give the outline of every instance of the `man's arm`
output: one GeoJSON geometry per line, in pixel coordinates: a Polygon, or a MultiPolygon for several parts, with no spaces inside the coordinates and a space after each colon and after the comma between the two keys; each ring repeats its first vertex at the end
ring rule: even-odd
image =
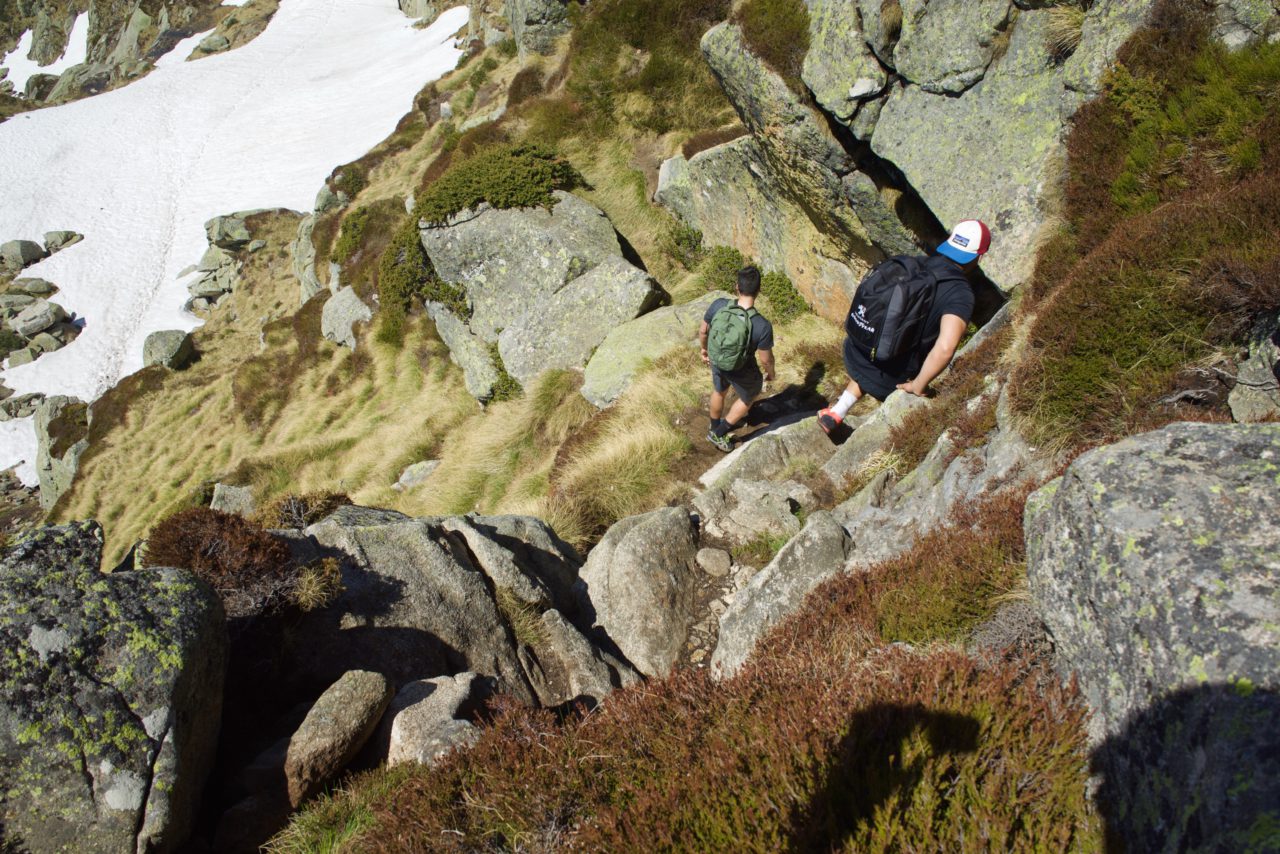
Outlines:
{"type": "Polygon", "coordinates": [[[772,381],[775,376],[775,361],[771,350],[758,350],[757,355],[766,381],[772,381]]]}
{"type": "Polygon", "coordinates": [[[907,383],[899,384],[897,388],[914,395],[924,395],[930,382],[942,372],[950,362],[967,326],[967,322],[957,315],[946,314],[941,319],[939,337],[927,357],[917,376],[907,383]]]}
{"type": "Polygon", "coordinates": [[[704,319],[701,324],[698,335],[699,337],[701,352],[701,358],[704,364],[710,364],[707,343],[708,345],[709,323],[704,319]]]}

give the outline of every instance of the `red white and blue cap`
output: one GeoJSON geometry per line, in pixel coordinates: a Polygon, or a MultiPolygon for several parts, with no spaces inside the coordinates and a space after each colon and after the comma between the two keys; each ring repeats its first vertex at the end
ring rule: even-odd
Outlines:
{"type": "Polygon", "coordinates": [[[989,228],[980,220],[964,220],[956,225],[947,240],[938,247],[937,252],[962,264],[968,263],[982,256],[990,249],[991,236],[989,228]]]}

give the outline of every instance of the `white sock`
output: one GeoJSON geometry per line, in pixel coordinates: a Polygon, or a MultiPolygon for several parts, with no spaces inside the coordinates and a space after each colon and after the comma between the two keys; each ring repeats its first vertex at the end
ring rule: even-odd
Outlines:
{"type": "Polygon", "coordinates": [[[856,403],[858,398],[846,389],[841,395],[838,401],[832,408],[839,418],[843,420],[852,406],[856,403]]]}

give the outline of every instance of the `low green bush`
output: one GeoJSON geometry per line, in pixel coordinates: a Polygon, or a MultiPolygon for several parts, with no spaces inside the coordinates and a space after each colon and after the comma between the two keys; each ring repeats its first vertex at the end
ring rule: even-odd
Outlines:
{"type": "Polygon", "coordinates": [[[736,291],[738,274],[750,261],[735,248],[724,246],[714,246],[708,250],[698,269],[698,281],[702,289],[707,292],[716,291],[725,291],[731,294],[736,291]]]}
{"type": "Polygon", "coordinates": [[[761,293],[764,303],[763,308],[770,320],[776,323],[785,323],[810,311],[809,306],[789,278],[782,272],[773,271],[763,274],[761,282],[761,293]]]}
{"type": "Polygon", "coordinates": [[[334,171],[330,179],[330,184],[334,190],[342,192],[350,199],[354,199],[368,184],[368,178],[367,171],[358,164],[349,164],[334,171]]]}
{"type": "Polygon", "coordinates": [[[523,388],[517,380],[508,373],[501,355],[497,341],[489,344],[489,352],[492,363],[498,373],[498,378],[493,388],[493,395],[490,402],[500,402],[519,398],[523,393],[523,388]]]}
{"type": "Polygon", "coordinates": [[[401,226],[380,258],[378,271],[379,323],[376,335],[379,341],[397,346],[402,342],[402,331],[404,319],[417,301],[433,301],[442,303],[465,318],[469,313],[465,293],[460,289],[440,279],[421,244],[416,217],[410,217],[401,226]]]}
{"type": "Polygon", "coordinates": [[[477,150],[471,157],[454,161],[449,170],[427,188],[415,206],[414,217],[427,223],[442,224],[456,213],[486,202],[496,208],[541,207],[550,208],[554,202],[553,191],[571,189],[582,184],[582,178],[572,166],[552,149],[539,144],[516,143],[497,145],[477,150]]]}

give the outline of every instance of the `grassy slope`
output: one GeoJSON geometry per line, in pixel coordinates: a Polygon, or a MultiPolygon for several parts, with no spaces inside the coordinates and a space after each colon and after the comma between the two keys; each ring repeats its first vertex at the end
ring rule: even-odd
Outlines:
{"type": "MultiPolygon", "coordinates": [[[[304,811],[276,842],[277,850],[398,850],[428,844],[435,850],[514,849],[661,850],[943,850],[954,848],[1100,850],[1099,823],[1084,797],[1087,759],[1079,700],[1037,665],[1008,660],[978,667],[950,647],[1021,584],[1023,492],[993,496],[888,565],[829,582],[765,641],[746,672],[720,685],[693,669],[617,694],[598,713],[562,721],[528,709],[501,707],[477,746],[434,771],[373,772],[304,811]],[[918,645],[911,653],[885,648],[896,638],[918,645]]],[[[1155,403],[1214,353],[1228,353],[1280,292],[1280,265],[1276,264],[1275,111],[1280,48],[1258,48],[1230,57],[1203,45],[1203,28],[1185,4],[1166,3],[1155,18],[1163,28],[1138,35],[1122,56],[1126,66],[1103,99],[1083,113],[1072,138],[1066,229],[1048,248],[1007,340],[992,345],[1025,356],[1014,368],[1014,401],[1031,435],[1071,454],[1100,441],[1181,418],[1226,418],[1221,401],[1197,408],[1155,403]],[[1164,328],[1171,315],[1185,328],[1164,328]]],[[[991,426],[985,409],[947,423],[994,363],[990,352],[953,372],[954,391],[892,437],[903,467],[920,457],[945,425],[968,442],[991,426]]]]}

